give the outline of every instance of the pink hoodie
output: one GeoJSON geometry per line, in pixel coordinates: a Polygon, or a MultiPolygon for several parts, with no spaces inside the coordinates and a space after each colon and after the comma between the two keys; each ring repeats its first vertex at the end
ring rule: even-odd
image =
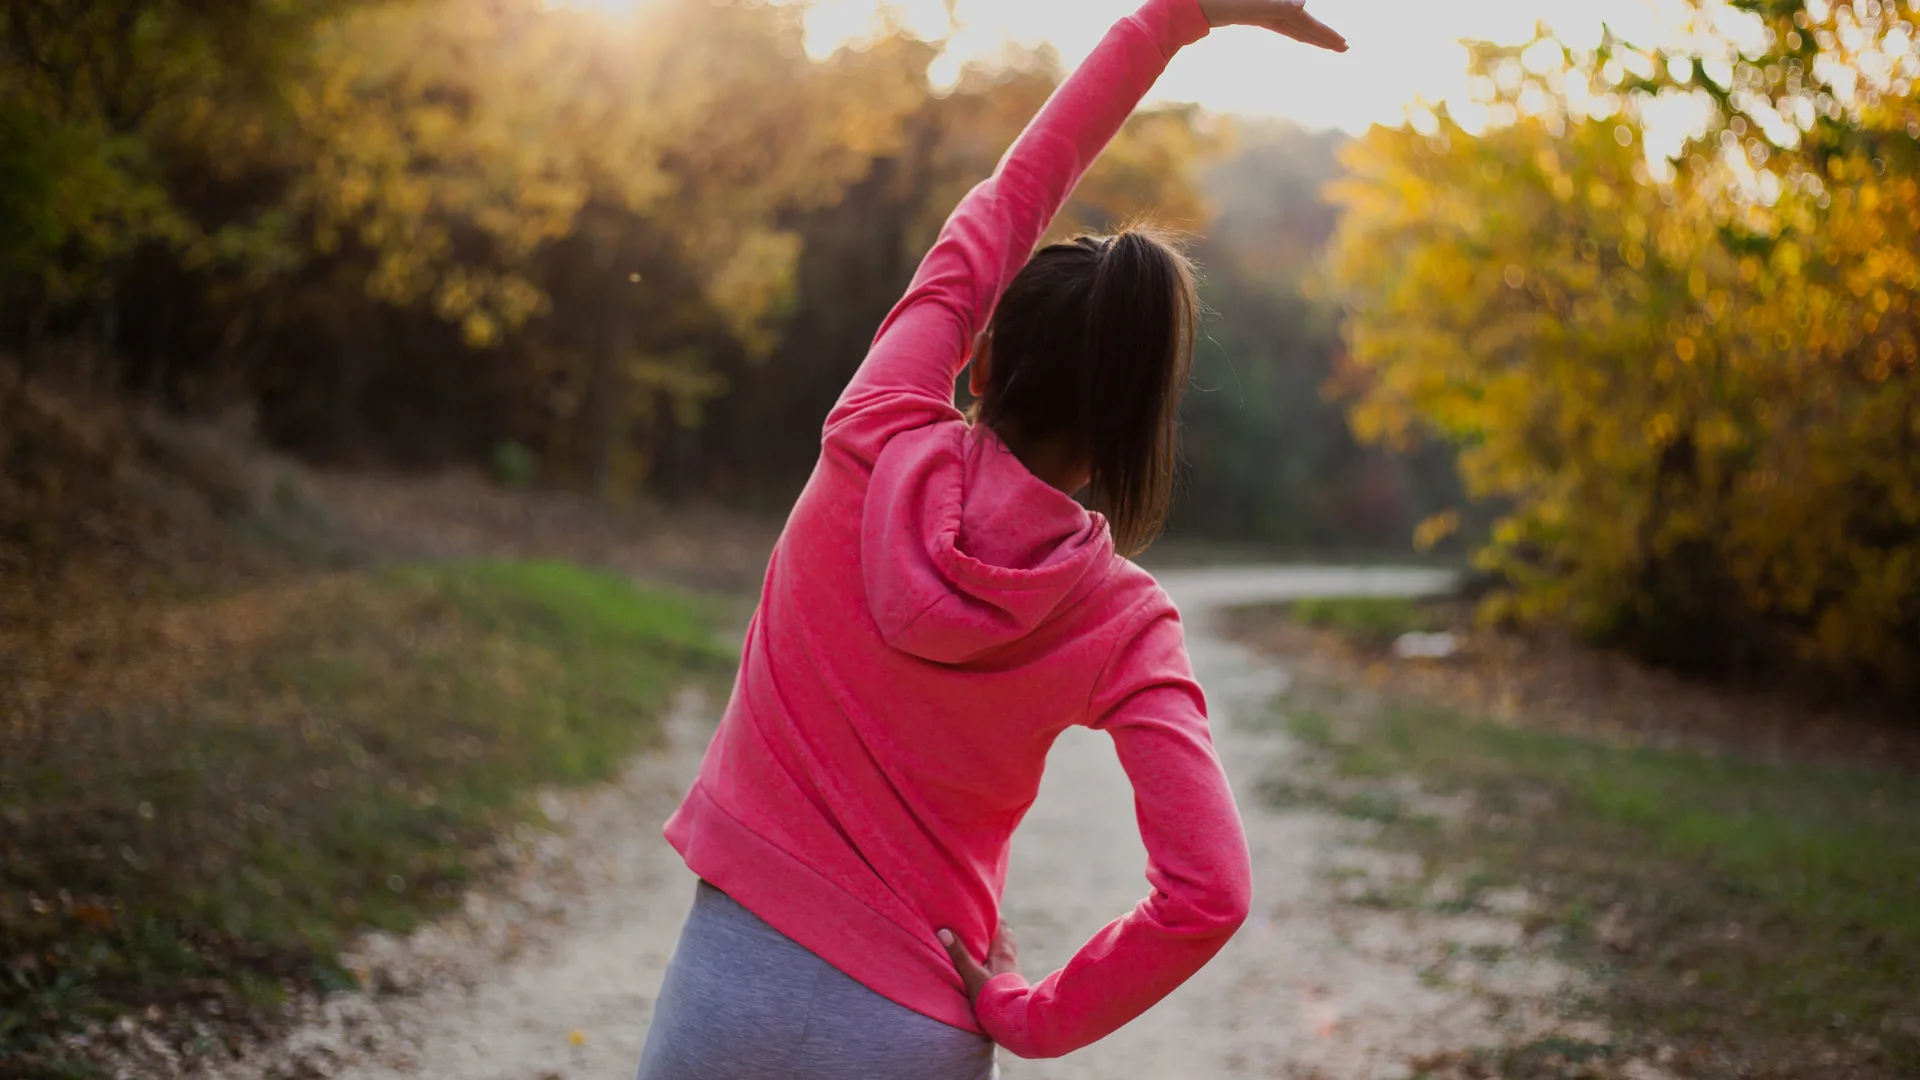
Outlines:
{"type": "Polygon", "coordinates": [[[1179,48],[1208,33],[1197,0],[1154,0],[1117,24],[1012,147],[995,174],[960,203],[826,425],[821,458],[773,554],[732,697],[696,783],[665,831],[690,868],[785,934],[879,994],[922,1014],[987,1035],[1018,1056],[1057,1056],[1094,1042],[1139,1015],[1207,963],[1242,923],[1251,898],[1248,854],[1233,799],[1211,744],[1202,694],[1190,671],[1176,608],[1149,575],[1115,553],[1105,520],[1030,474],[989,429],[969,426],[954,406],[953,385],[975,336],[1071,190],[1179,48]],[[974,1008],[935,931],[950,927],[981,957],[997,923],[1012,833],[1036,796],[1047,751],[1062,730],[1078,723],[1108,732],[1134,786],[1151,892],[1035,986],[1012,973],[992,979],[974,1008]]]}

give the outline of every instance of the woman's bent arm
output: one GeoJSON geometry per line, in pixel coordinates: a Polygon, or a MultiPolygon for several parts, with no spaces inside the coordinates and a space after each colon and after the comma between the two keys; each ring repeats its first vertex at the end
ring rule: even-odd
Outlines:
{"type": "Polygon", "coordinates": [[[872,454],[894,433],[955,416],[953,382],[1006,286],[1022,267],[1083,174],[1118,131],[1179,49],[1207,35],[1209,25],[1198,0],[1149,0],[1140,10],[1118,22],[1084,63],[1056,91],[1003,158],[994,175],[973,189],[953,212],[906,292],[882,325],[871,351],[827,421],[827,434],[872,454]]]}
{"type": "Polygon", "coordinates": [[[1245,919],[1251,902],[1251,867],[1239,814],[1211,742],[1201,694],[1190,673],[1176,614],[1169,607],[1155,616],[1109,663],[1109,674],[1096,696],[1097,727],[1112,734],[1118,756],[1133,785],[1139,826],[1148,855],[1147,879],[1152,891],[1133,911],[1099,931],[1060,969],[1030,987],[1018,973],[990,978],[976,1002],[976,1015],[987,1034],[1009,1051],[1023,1057],[1055,1057],[1092,1043],[1137,1017],[1193,975],[1220,950],[1245,919]]]}

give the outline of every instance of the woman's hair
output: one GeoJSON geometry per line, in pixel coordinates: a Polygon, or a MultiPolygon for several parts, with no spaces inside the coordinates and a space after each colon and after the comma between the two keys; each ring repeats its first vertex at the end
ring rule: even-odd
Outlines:
{"type": "Polygon", "coordinates": [[[989,325],[992,343],[987,385],[974,411],[975,420],[989,425],[1018,454],[1050,447],[1089,464],[1091,503],[1108,517],[1118,550],[1132,556],[1148,547],[1163,529],[1172,490],[1177,453],[1178,406],[1189,374],[1199,309],[1193,265],[1174,245],[1152,231],[1130,228],[1109,237],[1087,236],[1040,249],[1009,285],[989,325]]]}

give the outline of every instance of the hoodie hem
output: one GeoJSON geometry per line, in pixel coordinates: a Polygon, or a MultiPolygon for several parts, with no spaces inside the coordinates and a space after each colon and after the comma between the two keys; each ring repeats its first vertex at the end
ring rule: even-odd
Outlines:
{"type": "Polygon", "coordinates": [[[912,1011],[970,1033],[984,1035],[944,950],[893,922],[733,816],[697,781],[665,830],[666,838],[696,875],[714,885],[771,926],[872,991],[912,1011]],[[927,954],[927,964],[902,963],[888,959],[927,954]],[[944,970],[952,981],[938,976],[944,970]]]}

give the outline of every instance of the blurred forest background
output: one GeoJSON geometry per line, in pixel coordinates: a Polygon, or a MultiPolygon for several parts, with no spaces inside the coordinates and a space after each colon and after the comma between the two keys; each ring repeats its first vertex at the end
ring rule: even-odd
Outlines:
{"type": "MultiPolygon", "coordinates": [[[[136,1014],[183,1060],[238,1054],[284,1019],[288,994],[366,984],[341,950],[368,927],[398,932],[454,907],[539,785],[605,780],[651,744],[675,687],[733,672],[713,636],[760,577],[769,532],[816,460],[820,423],[950,208],[993,164],[1063,75],[1054,54],[1014,49],[931,85],[942,45],[889,26],[821,58],[807,52],[801,0],[656,0],[597,8],[548,0],[0,0],[0,1076],[86,1077],[107,1036],[133,1046],[136,1014]]],[[[1301,743],[1379,763],[1485,793],[1526,829],[1460,850],[1476,881],[1495,851],[1567,884],[1569,941],[1597,924],[1596,965],[1638,964],[1654,1005],[1629,1021],[1716,1031],[1700,1076],[1915,1076],[1914,787],[1878,773],[1799,775],[1790,727],[1879,765],[1912,760],[1920,659],[1920,0],[1673,0],[1684,21],[1670,41],[1473,47],[1472,97],[1351,138],[1169,105],[1138,113],[1077,193],[1057,231],[1100,230],[1142,216],[1191,233],[1210,311],[1186,404],[1186,468],[1162,558],[1470,559],[1476,613],[1330,603],[1288,617],[1359,627],[1353,685],[1400,673],[1416,712],[1356,705],[1354,725],[1289,705],[1301,743]],[[1755,771],[1616,746],[1626,730],[1664,747],[1698,729],[1746,733],[1772,757],[1755,771]],[[1457,664],[1392,660],[1400,631],[1452,627],[1457,664]],[[1530,741],[1508,721],[1565,713],[1581,722],[1571,742],[1530,741]],[[1451,685],[1488,732],[1433,711],[1451,685]],[[1813,1057],[1780,1059],[1766,1034],[1805,1040],[1813,1057]],[[1622,653],[1691,675],[1651,679],[1622,653]]]]}
{"type": "MultiPolygon", "coordinates": [[[[940,46],[887,30],[820,61],[807,55],[796,4],[657,0],[621,17],[527,0],[94,0],[6,0],[0,21],[0,508],[7,572],[45,583],[94,549],[139,546],[108,493],[128,425],[74,404],[103,402],[220,424],[322,465],[378,470],[480,465],[506,483],[579,488],[609,500],[713,501],[776,513],[806,476],[822,417],[949,207],[992,163],[1061,76],[1049,52],[1011,53],[935,93],[926,73],[940,46]]],[[[1693,31],[1672,48],[1532,46],[1478,49],[1479,116],[1424,111],[1355,140],[1165,107],[1140,113],[1079,192],[1059,231],[1103,228],[1142,214],[1194,232],[1213,313],[1195,375],[1176,535],[1297,550],[1470,551],[1501,585],[1490,615],[1555,621],[1693,669],[1758,674],[1790,661],[1844,687],[1911,690],[1920,662],[1920,398],[1914,376],[1920,53],[1907,10],[1891,0],[1697,0],[1693,31]],[[1676,154],[1647,153],[1648,131],[1683,116],[1676,154]]]]}

